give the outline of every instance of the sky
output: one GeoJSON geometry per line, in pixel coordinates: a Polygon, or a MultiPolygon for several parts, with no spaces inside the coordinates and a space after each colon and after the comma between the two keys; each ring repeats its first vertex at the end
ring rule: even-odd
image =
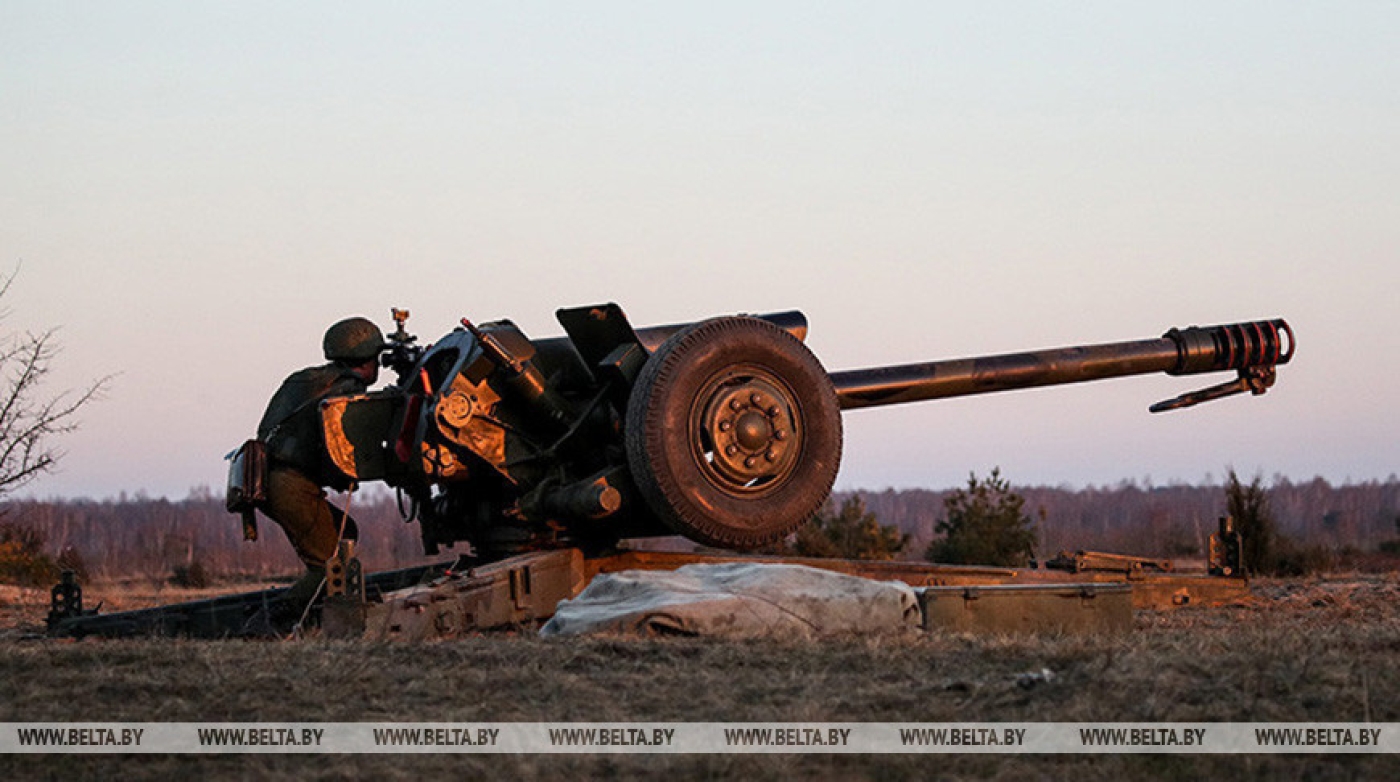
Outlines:
{"type": "Polygon", "coordinates": [[[61,469],[24,489],[38,497],[186,496],[194,487],[222,487],[227,452],[252,433],[270,395],[289,372],[319,362],[324,328],[350,314],[389,324],[389,307],[411,309],[410,331],[431,342],[459,320],[512,319],[533,337],[559,335],[554,309],[615,300],[638,325],[800,308],[812,324],[808,344],[829,370],[1159,336],[1170,327],[1286,317],[1298,335],[1298,353],[1269,394],[1151,416],[1146,405],[1229,377],[1137,378],[846,413],[841,489],[948,488],[998,467],[1014,486],[1218,481],[1225,472],[1341,482],[1385,479],[1400,470],[1400,425],[1393,402],[1400,383],[1400,144],[1400,5],[1363,2],[998,3],[39,2],[0,0],[0,271],[16,272],[0,334],[56,328],[62,344],[46,389],[54,394],[112,375],[105,397],[81,411],[81,429],[61,439],[61,469]]]}

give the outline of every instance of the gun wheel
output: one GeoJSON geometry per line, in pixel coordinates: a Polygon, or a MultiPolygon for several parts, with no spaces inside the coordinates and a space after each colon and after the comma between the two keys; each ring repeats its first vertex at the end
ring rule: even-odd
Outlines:
{"type": "Polygon", "coordinates": [[[839,465],[841,450],[841,419],[835,391],[824,369],[802,342],[778,327],[756,318],[725,316],[689,326],[664,343],[646,363],[630,395],[626,421],[626,450],[632,474],[650,509],[678,533],[705,544],[737,549],[755,548],[781,539],[812,518],[829,494],[839,465]]]}

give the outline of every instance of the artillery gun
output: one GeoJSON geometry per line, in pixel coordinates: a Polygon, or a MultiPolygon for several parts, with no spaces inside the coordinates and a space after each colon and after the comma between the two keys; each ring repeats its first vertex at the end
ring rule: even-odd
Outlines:
{"type": "Polygon", "coordinates": [[[800,311],[720,317],[687,324],[634,329],[616,303],[558,310],[565,337],[532,340],[507,319],[478,325],[466,321],[430,346],[420,346],[404,327],[408,313],[398,309],[383,363],[397,372],[398,382],[382,391],[325,400],[321,412],[328,457],[351,482],[380,480],[398,489],[404,518],[419,520],[426,554],[465,540],[481,560],[494,559],[529,550],[573,546],[598,553],[624,538],[680,534],[703,544],[744,551],[780,540],[810,519],[829,495],[841,459],[843,410],[1158,372],[1181,375],[1234,371],[1236,379],[1151,406],[1155,413],[1247,391],[1260,395],[1274,383],[1276,366],[1290,361],[1295,347],[1292,331],[1282,319],[1175,330],[1153,339],[827,373],[804,343],[808,324],[800,311]]]}

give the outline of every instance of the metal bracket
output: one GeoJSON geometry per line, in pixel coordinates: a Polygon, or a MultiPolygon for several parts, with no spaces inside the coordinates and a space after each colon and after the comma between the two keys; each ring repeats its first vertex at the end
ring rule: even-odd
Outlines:
{"type": "Polygon", "coordinates": [[[348,638],[359,637],[364,633],[366,613],[365,582],[361,563],[356,554],[355,542],[346,540],[340,543],[337,553],[326,564],[326,598],[322,608],[322,630],[328,638],[348,638]]]}
{"type": "Polygon", "coordinates": [[[1275,366],[1241,368],[1236,380],[1185,394],[1153,404],[1149,408],[1149,412],[1156,413],[1180,409],[1242,393],[1247,391],[1256,396],[1265,393],[1275,382],[1277,375],[1275,366]]]}
{"type": "Polygon", "coordinates": [[[97,614],[97,609],[84,610],[82,606],[82,589],[77,581],[75,572],[71,570],[63,570],[61,577],[61,581],[51,589],[51,609],[48,615],[46,623],[51,629],[61,620],[85,616],[91,616],[97,614]]]}

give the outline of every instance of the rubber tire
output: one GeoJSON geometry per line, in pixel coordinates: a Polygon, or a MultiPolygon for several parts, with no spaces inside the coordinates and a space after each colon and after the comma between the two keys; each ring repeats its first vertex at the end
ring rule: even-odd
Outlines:
{"type": "Polygon", "coordinates": [[[828,498],[839,467],[842,447],[842,427],[839,405],[832,383],[818,360],[801,341],[779,327],[757,318],[739,316],[710,319],[688,326],[660,346],[643,367],[629,397],[625,426],[625,445],[632,476],[647,505],[669,528],[699,543],[742,551],[766,545],[786,537],[812,518],[828,498]],[[802,430],[800,448],[790,469],[770,486],[757,493],[730,490],[711,479],[693,454],[691,438],[700,436],[690,425],[697,399],[720,373],[742,364],[758,366],[785,384],[802,430]]]}

